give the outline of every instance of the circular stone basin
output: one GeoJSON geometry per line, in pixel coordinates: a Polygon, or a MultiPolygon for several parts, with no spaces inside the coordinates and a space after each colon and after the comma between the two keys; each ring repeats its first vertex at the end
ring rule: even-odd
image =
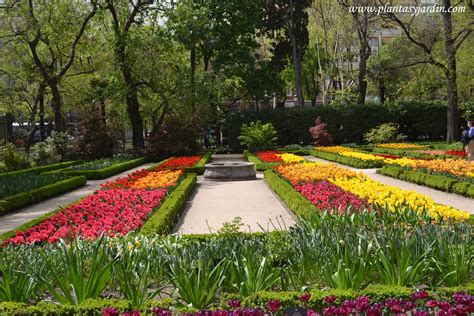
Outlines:
{"type": "Polygon", "coordinates": [[[206,168],[203,176],[207,179],[219,181],[232,180],[251,180],[256,178],[255,164],[248,162],[221,162],[217,163],[210,163],[205,165],[206,168]]]}

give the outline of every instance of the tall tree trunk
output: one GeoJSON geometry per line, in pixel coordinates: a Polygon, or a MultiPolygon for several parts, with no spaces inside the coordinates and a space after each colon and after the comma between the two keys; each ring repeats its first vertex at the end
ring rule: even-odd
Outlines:
{"type": "Polygon", "coordinates": [[[54,117],[54,123],[55,131],[59,132],[63,132],[64,130],[63,120],[61,110],[61,97],[58,86],[58,81],[55,79],[53,79],[48,82],[48,86],[50,87],[52,95],[52,102],[54,117]]]}
{"type": "Polygon", "coordinates": [[[302,107],[304,106],[304,98],[302,84],[301,56],[301,51],[296,37],[294,19],[294,4],[293,0],[289,0],[290,19],[290,23],[289,32],[291,41],[292,49],[292,53],[294,69],[295,82],[295,86],[297,97],[297,106],[302,107]]]}
{"type": "Polygon", "coordinates": [[[6,119],[7,123],[6,136],[7,141],[12,141],[13,131],[14,115],[11,113],[6,113],[6,119]]]}
{"type": "Polygon", "coordinates": [[[380,103],[383,104],[385,103],[385,84],[384,79],[379,79],[379,87],[378,85],[379,95],[380,103]]]}
{"type": "Polygon", "coordinates": [[[39,98],[39,123],[40,139],[42,142],[45,141],[46,137],[45,131],[44,108],[44,95],[40,95],[39,98]]]}
{"type": "Polygon", "coordinates": [[[139,108],[139,104],[137,92],[134,86],[130,87],[130,85],[127,90],[126,102],[127,104],[127,111],[131,122],[132,128],[132,142],[134,148],[143,148],[145,144],[144,145],[143,126],[143,120],[140,113],[139,108]]]}
{"type": "Polygon", "coordinates": [[[364,105],[366,96],[367,86],[367,82],[366,78],[367,74],[367,61],[370,56],[370,46],[366,45],[365,41],[360,41],[359,61],[358,82],[358,91],[356,103],[358,105],[364,105]]]}
{"type": "Polygon", "coordinates": [[[100,109],[102,120],[105,128],[107,126],[106,115],[106,111],[105,100],[101,99],[100,102],[100,109]]]}
{"type": "Polygon", "coordinates": [[[448,102],[447,115],[447,142],[451,143],[460,139],[459,122],[460,119],[458,105],[457,85],[456,78],[457,80],[456,69],[456,50],[452,34],[453,30],[452,23],[452,18],[451,14],[447,9],[451,7],[451,0],[444,0],[443,3],[445,10],[443,14],[444,30],[445,53],[447,62],[446,67],[445,74],[447,82],[447,98],[448,102]]]}
{"type": "Polygon", "coordinates": [[[194,114],[196,111],[196,107],[195,86],[196,66],[196,48],[194,44],[193,44],[190,51],[190,55],[191,73],[191,79],[190,77],[191,85],[191,99],[192,113],[194,114]]]}

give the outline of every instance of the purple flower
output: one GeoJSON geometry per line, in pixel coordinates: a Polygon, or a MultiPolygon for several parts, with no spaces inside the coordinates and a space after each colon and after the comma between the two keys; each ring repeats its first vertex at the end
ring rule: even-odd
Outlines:
{"type": "Polygon", "coordinates": [[[413,293],[412,293],[410,297],[413,300],[423,300],[428,298],[429,296],[428,292],[424,291],[418,291],[413,293]]]}
{"type": "Polygon", "coordinates": [[[241,301],[239,300],[229,300],[228,303],[229,307],[233,308],[234,309],[240,308],[241,306],[241,301]]]}
{"type": "Polygon", "coordinates": [[[382,303],[377,303],[367,309],[366,315],[369,316],[381,316],[382,314],[381,309],[382,311],[383,305],[382,303]]]}
{"type": "Polygon", "coordinates": [[[370,301],[368,297],[364,296],[363,296],[356,299],[355,302],[356,303],[355,308],[358,312],[362,312],[368,310],[370,306],[370,301]]]}
{"type": "Polygon", "coordinates": [[[413,312],[413,316],[429,316],[429,312],[425,310],[414,310],[413,312]]]}
{"type": "Polygon", "coordinates": [[[324,302],[328,304],[332,304],[336,301],[336,297],[333,295],[329,296],[327,296],[324,298],[324,302]]]}
{"type": "Polygon", "coordinates": [[[303,293],[299,298],[300,302],[303,303],[307,303],[311,298],[311,294],[309,293],[303,293]]]}
{"type": "Polygon", "coordinates": [[[281,307],[281,303],[280,301],[275,299],[276,300],[271,300],[267,302],[267,306],[268,310],[272,312],[273,313],[277,312],[281,307]]]}
{"type": "Polygon", "coordinates": [[[122,314],[122,316],[140,316],[140,312],[139,310],[135,310],[133,311],[129,311],[122,314]]]}
{"type": "Polygon", "coordinates": [[[108,307],[104,309],[102,313],[103,313],[104,316],[118,316],[119,314],[118,310],[113,307],[108,307]]]}

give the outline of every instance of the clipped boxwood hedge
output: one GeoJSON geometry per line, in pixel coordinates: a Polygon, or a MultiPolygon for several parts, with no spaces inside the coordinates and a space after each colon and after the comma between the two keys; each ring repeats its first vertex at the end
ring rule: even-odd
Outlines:
{"type": "Polygon", "coordinates": [[[254,163],[257,171],[261,171],[270,170],[275,168],[275,166],[282,164],[280,163],[274,163],[264,162],[259,159],[258,156],[248,150],[244,150],[243,154],[247,160],[248,161],[254,163]]]}
{"type": "Polygon", "coordinates": [[[66,168],[82,163],[81,159],[75,161],[69,161],[41,166],[15,171],[10,172],[2,174],[0,174],[0,177],[7,175],[17,175],[34,173],[37,174],[50,171],[66,168]]]}
{"type": "Polygon", "coordinates": [[[409,170],[405,168],[397,166],[385,166],[380,169],[377,172],[384,175],[414,183],[424,185],[436,189],[448,192],[452,192],[464,196],[474,198],[474,183],[472,182],[461,181],[451,177],[442,175],[434,175],[413,170],[409,170]]]}
{"type": "Polygon", "coordinates": [[[66,168],[53,171],[51,172],[66,174],[72,176],[85,176],[89,180],[95,180],[107,178],[114,175],[141,165],[147,162],[147,159],[143,157],[135,159],[116,164],[105,168],[94,170],[75,170],[66,168]]]}
{"type": "Polygon", "coordinates": [[[59,195],[63,193],[84,185],[87,181],[86,177],[82,176],[75,176],[61,181],[25,192],[3,198],[0,202],[0,215],[4,215],[13,211],[49,198],[59,195]]]}
{"type": "Polygon", "coordinates": [[[208,151],[209,152],[206,152],[196,164],[195,166],[185,168],[185,172],[190,173],[203,174],[205,170],[205,164],[207,164],[210,160],[212,156],[212,152],[208,151]]]}
{"type": "Polygon", "coordinates": [[[171,193],[159,207],[155,210],[153,214],[140,229],[139,233],[145,235],[154,234],[158,234],[162,235],[167,234],[172,231],[174,226],[178,220],[180,214],[184,205],[184,204],[191,193],[197,181],[197,175],[194,173],[188,173],[175,189],[171,193]]]}
{"type": "MultiPolygon", "coordinates": [[[[128,312],[132,310],[132,305],[131,301],[123,299],[88,299],[77,305],[70,305],[66,304],[62,305],[45,301],[39,302],[35,305],[29,305],[25,303],[11,302],[0,302],[0,315],[33,315],[37,316],[56,315],[60,316],[79,315],[101,315],[104,309],[108,307],[113,307],[120,313],[128,312]]],[[[352,300],[362,296],[368,296],[372,303],[385,301],[390,298],[395,298],[408,299],[414,291],[412,288],[395,286],[379,285],[370,285],[366,288],[359,291],[334,289],[322,290],[315,289],[310,291],[312,297],[307,304],[308,308],[319,311],[328,305],[323,300],[329,296],[335,296],[336,300],[334,304],[339,305],[345,300],[352,300]]],[[[294,291],[288,292],[274,292],[262,291],[251,295],[247,297],[243,297],[237,294],[226,294],[221,297],[219,302],[219,307],[224,309],[228,308],[228,303],[229,299],[236,299],[241,301],[243,307],[247,307],[254,308],[259,307],[267,309],[267,302],[271,300],[276,300],[280,301],[283,310],[289,307],[294,307],[301,306],[299,298],[302,293],[294,291]]],[[[442,287],[438,288],[434,291],[429,291],[429,299],[443,300],[452,302],[452,294],[459,292],[466,292],[471,295],[474,294],[474,283],[470,282],[464,286],[454,287],[442,287]]],[[[154,315],[151,311],[152,307],[156,307],[164,309],[168,309],[176,306],[172,298],[149,301],[140,311],[142,315],[154,315]]],[[[176,311],[183,313],[187,308],[181,308],[176,311]]]]}
{"type": "Polygon", "coordinates": [[[264,177],[267,183],[270,187],[280,198],[293,213],[302,218],[309,218],[315,213],[319,210],[308,200],[302,195],[294,189],[292,185],[285,180],[278,176],[275,172],[271,170],[264,171],[264,177]]]}

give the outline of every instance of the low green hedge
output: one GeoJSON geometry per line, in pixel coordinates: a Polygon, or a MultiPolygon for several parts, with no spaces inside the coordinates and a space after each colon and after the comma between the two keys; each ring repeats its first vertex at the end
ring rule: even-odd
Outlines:
{"type": "Polygon", "coordinates": [[[330,161],[335,162],[346,165],[356,168],[361,169],[378,168],[384,165],[384,161],[373,160],[371,161],[358,159],[356,158],[343,156],[333,153],[326,152],[313,150],[314,151],[310,151],[311,155],[316,157],[330,161]]]}
{"type": "Polygon", "coordinates": [[[120,163],[104,168],[96,170],[75,170],[66,168],[53,171],[51,172],[65,174],[73,176],[85,176],[89,180],[95,180],[107,178],[114,175],[141,165],[147,162],[147,159],[144,157],[131,160],[120,163]]]}
{"type": "Polygon", "coordinates": [[[83,161],[77,160],[75,161],[68,161],[54,164],[50,164],[48,165],[35,167],[21,170],[9,172],[8,173],[0,174],[0,177],[7,175],[17,175],[24,174],[37,173],[37,174],[65,168],[80,164],[83,161]]]}
{"type": "Polygon", "coordinates": [[[243,154],[247,160],[248,161],[254,163],[257,171],[262,171],[274,169],[277,166],[281,164],[282,163],[274,163],[264,162],[259,159],[258,156],[248,150],[244,150],[243,154]]]}
{"type": "Polygon", "coordinates": [[[140,229],[139,233],[144,235],[155,234],[165,235],[171,232],[178,219],[184,205],[184,204],[191,193],[197,181],[197,175],[194,173],[189,173],[184,176],[184,178],[152,215],[140,229]]]}
{"type": "Polygon", "coordinates": [[[205,170],[205,164],[207,164],[210,160],[212,156],[213,153],[211,151],[207,151],[196,164],[195,166],[185,168],[185,172],[190,173],[203,174],[205,170]]]}
{"type": "Polygon", "coordinates": [[[460,195],[473,198],[474,196],[474,183],[472,182],[461,181],[454,178],[442,175],[434,175],[413,170],[409,170],[405,168],[397,166],[385,166],[377,171],[378,173],[399,179],[433,188],[444,191],[456,193],[460,195]]]}
{"type": "Polygon", "coordinates": [[[13,211],[49,198],[59,195],[63,193],[84,185],[87,181],[86,177],[82,176],[75,176],[58,182],[35,189],[25,192],[20,193],[15,195],[3,198],[0,202],[0,215],[4,215],[13,211]]]}
{"type": "Polygon", "coordinates": [[[267,183],[270,187],[280,198],[286,205],[289,209],[299,217],[304,218],[309,218],[315,213],[319,210],[308,200],[293,188],[293,186],[279,176],[272,170],[268,170],[264,172],[264,177],[267,183]]]}
{"type": "MultiPolygon", "coordinates": [[[[62,305],[45,301],[39,302],[35,305],[29,305],[25,303],[11,302],[0,302],[0,315],[33,315],[37,316],[56,315],[64,316],[75,315],[101,315],[104,309],[108,307],[113,307],[120,313],[128,312],[132,310],[132,305],[131,301],[120,299],[88,299],[77,305],[62,305]]],[[[307,304],[307,308],[319,311],[323,308],[329,305],[323,301],[327,296],[335,296],[336,300],[334,304],[338,305],[347,300],[352,300],[362,296],[368,296],[372,303],[378,302],[382,302],[390,298],[395,298],[408,299],[414,291],[412,288],[395,286],[377,285],[370,285],[361,291],[331,289],[327,290],[310,290],[311,298],[307,304]]],[[[271,300],[279,300],[281,304],[281,310],[291,307],[301,306],[299,299],[302,292],[269,292],[263,291],[251,295],[247,297],[243,297],[237,294],[226,294],[221,297],[219,302],[219,307],[223,309],[227,309],[229,299],[236,299],[241,301],[243,307],[247,307],[254,308],[259,307],[267,309],[267,302],[271,300]]],[[[470,283],[461,287],[438,288],[434,291],[428,291],[429,295],[428,299],[443,300],[453,302],[452,295],[458,292],[466,292],[470,294],[474,294],[474,283],[470,283]]],[[[176,307],[173,299],[169,298],[167,299],[149,301],[140,311],[142,315],[153,315],[151,311],[152,307],[156,307],[164,309],[168,309],[172,307],[176,307]]],[[[187,309],[177,309],[182,312],[187,309]]]]}
{"type": "MultiPolygon", "coordinates": [[[[380,302],[390,298],[397,298],[408,299],[414,291],[412,288],[397,286],[380,285],[374,284],[360,291],[335,289],[321,290],[316,289],[311,291],[311,298],[308,303],[308,307],[315,310],[320,310],[328,305],[323,300],[329,296],[336,296],[335,304],[338,305],[347,300],[352,300],[362,296],[366,296],[370,298],[371,302],[380,302]]],[[[255,306],[265,307],[267,302],[271,300],[279,300],[284,308],[288,307],[301,305],[299,298],[302,292],[260,292],[244,298],[234,294],[230,296],[234,299],[240,299],[244,307],[257,307],[255,306]]],[[[436,291],[429,292],[431,299],[439,299],[448,301],[452,301],[452,294],[463,291],[470,294],[474,293],[474,283],[468,283],[467,285],[447,288],[437,288],[436,291]]],[[[221,304],[225,306],[228,298],[224,297],[221,304]]]]}

